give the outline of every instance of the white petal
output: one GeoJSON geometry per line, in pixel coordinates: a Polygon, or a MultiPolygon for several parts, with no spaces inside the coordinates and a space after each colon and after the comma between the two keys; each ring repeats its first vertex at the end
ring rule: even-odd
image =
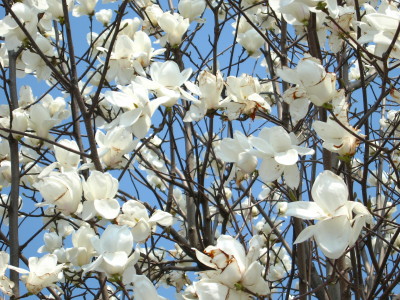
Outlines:
{"type": "Polygon", "coordinates": [[[276,162],[275,159],[271,158],[264,158],[260,166],[259,170],[259,174],[262,180],[267,183],[267,182],[271,182],[278,179],[282,174],[285,167],[281,165],[276,162]]]}
{"type": "Polygon", "coordinates": [[[156,289],[151,281],[144,275],[134,275],[134,299],[139,300],[145,300],[152,299],[156,300],[160,298],[159,297],[156,289]]]}
{"type": "Polygon", "coordinates": [[[216,300],[227,299],[227,297],[229,289],[228,287],[224,285],[219,283],[206,280],[200,280],[202,281],[194,282],[194,286],[199,300],[216,300]]]}
{"type": "Polygon", "coordinates": [[[98,199],[94,200],[94,206],[98,214],[104,218],[110,220],[115,219],[118,215],[120,211],[120,206],[117,200],[115,199],[105,199],[97,200],[98,199]]]}
{"type": "Polygon", "coordinates": [[[119,122],[120,126],[125,127],[130,127],[136,123],[141,115],[143,110],[140,108],[139,108],[123,113],[119,118],[119,122]]]}
{"type": "Polygon", "coordinates": [[[338,209],[339,209],[345,205],[348,199],[348,189],[342,178],[330,171],[327,170],[322,173],[318,175],[316,179],[312,188],[312,196],[314,201],[326,212],[330,213],[331,215],[335,215],[338,209]]]}
{"type": "Polygon", "coordinates": [[[277,163],[288,166],[296,164],[298,160],[298,154],[297,150],[293,149],[289,149],[289,150],[282,152],[275,153],[274,157],[277,163]]]}
{"type": "Polygon", "coordinates": [[[172,215],[170,213],[159,210],[156,210],[152,215],[150,219],[149,218],[149,223],[157,223],[163,226],[170,226],[172,225],[174,220],[172,215]]]}
{"type": "Polygon", "coordinates": [[[322,209],[314,202],[297,201],[297,202],[288,203],[287,205],[287,209],[285,215],[299,218],[308,220],[321,218],[326,217],[326,215],[322,209]]]}
{"type": "Polygon", "coordinates": [[[351,238],[352,232],[351,226],[347,216],[341,216],[321,221],[317,224],[314,236],[316,242],[321,249],[325,256],[332,259],[338,259],[345,251],[348,245],[351,238]]]}
{"type": "Polygon", "coordinates": [[[297,237],[294,243],[295,244],[301,243],[305,241],[313,236],[314,236],[316,229],[316,225],[311,225],[302,230],[298,236],[297,237]]]}
{"type": "Polygon", "coordinates": [[[132,234],[135,242],[143,242],[149,237],[151,233],[151,229],[149,224],[146,220],[142,219],[140,219],[138,223],[132,229],[132,234]]]}
{"type": "Polygon", "coordinates": [[[295,165],[287,166],[284,169],[284,178],[286,183],[290,188],[294,189],[298,187],[300,182],[300,172],[297,166],[297,164],[293,164],[295,165]]]}

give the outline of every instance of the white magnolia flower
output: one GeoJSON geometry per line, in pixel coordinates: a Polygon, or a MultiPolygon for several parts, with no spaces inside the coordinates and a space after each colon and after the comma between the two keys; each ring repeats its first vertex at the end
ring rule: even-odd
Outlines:
{"type": "Polygon", "coordinates": [[[252,25],[244,18],[239,18],[239,24],[237,24],[238,21],[232,24],[232,25],[235,30],[232,34],[236,34],[236,29],[238,30],[237,35],[237,42],[245,48],[249,55],[256,58],[260,56],[261,52],[260,50],[265,42],[264,38],[260,35],[252,25]]]}
{"type": "Polygon", "coordinates": [[[189,19],[185,19],[180,15],[176,13],[172,14],[169,12],[165,12],[160,16],[158,20],[158,24],[161,28],[166,34],[160,39],[160,43],[163,47],[167,41],[172,47],[181,45],[183,35],[185,34],[190,24],[189,19]]]}
{"type": "Polygon", "coordinates": [[[332,119],[328,118],[327,122],[315,121],[312,126],[318,135],[324,140],[323,147],[328,150],[332,152],[338,153],[343,156],[352,156],[356,153],[357,147],[360,144],[360,140],[355,136],[348,131],[350,131],[357,135],[360,130],[358,130],[352,127],[347,123],[342,124],[349,130],[347,130],[341,125],[332,119]]]}
{"type": "Polygon", "coordinates": [[[321,2],[325,4],[329,12],[329,15],[335,18],[339,12],[337,2],[334,0],[326,0],[322,1],[316,0],[270,0],[270,4],[272,9],[278,13],[281,13],[286,22],[292,25],[306,25],[308,20],[310,17],[312,12],[316,13],[319,12],[316,8],[319,3],[321,2]]]}
{"type": "Polygon", "coordinates": [[[337,259],[342,256],[348,246],[352,246],[357,240],[364,225],[372,223],[372,217],[367,208],[362,204],[358,202],[348,201],[348,188],[341,178],[330,171],[323,171],[316,179],[312,188],[312,195],[314,202],[308,202],[300,201],[289,203],[287,208],[286,215],[308,220],[314,219],[319,220],[317,224],[309,226],[300,233],[294,243],[300,243],[312,237],[313,237],[325,256],[332,259],[337,259]]]}
{"type": "Polygon", "coordinates": [[[86,200],[83,204],[82,217],[84,220],[88,220],[96,216],[100,216],[109,220],[116,218],[120,210],[120,206],[115,197],[117,193],[119,184],[117,179],[116,179],[109,173],[104,173],[97,171],[92,171],[87,180],[82,182],[85,199],[86,200]]]}
{"type": "Polygon", "coordinates": [[[38,253],[42,253],[47,252],[52,253],[57,249],[61,248],[62,246],[62,236],[58,235],[58,233],[56,232],[46,232],[43,237],[44,243],[45,244],[38,249],[38,253]]]}
{"type": "Polygon", "coordinates": [[[168,100],[168,97],[163,97],[150,101],[149,98],[149,93],[147,89],[136,82],[132,82],[129,86],[119,86],[122,92],[109,91],[105,93],[105,99],[110,103],[118,107],[125,109],[125,112],[116,119],[117,120],[113,122],[107,127],[114,127],[115,123],[133,133],[136,137],[140,139],[145,137],[151,126],[151,118],[157,108],[168,100]]]}
{"type": "Polygon", "coordinates": [[[308,95],[304,88],[300,87],[301,86],[297,86],[288,89],[284,92],[283,97],[284,101],[289,104],[289,110],[290,114],[293,124],[295,124],[300,120],[304,118],[307,114],[310,102],[308,95]]]}
{"type": "Polygon", "coordinates": [[[72,234],[72,241],[73,247],[66,249],[66,253],[67,259],[70,262],[75,266],[82,266],[90,263],[91,259],[95,254],[95,251],[91,242],[91,239],[96,236],[95,231],[86,224],[82,226],[72,234]]]}
{"type": "Polygon", "coordinates": [[[44,96],[40,102],[36,103],[29,108],[29,127],[34,130],[39,137],[48,138],[50,129],[54,126],[58,124],[63,120],[70,116],[70,110],[66,106],[66,101],[61,97],[54,98],[48,94],[44,96]]]}
{"type": "Polygon", "coordinates": [[[159,97],[163,97],[166,101],[161,104],[168,107],[175,105],[181,95],[187,99],[196,101],[191,95],[183,90],[181,86],[187,82],[192,73],[192,68],[187,68],[181,72],[177,63],[173,61],[167,61],[163,63],[161,62],[153,62],[150,67],[150,75],[152,80],[149,80],[143,77],[138,77],[136,80],[138,83],[143,85],[147,88],[156,92],[159,97]]]}
{"type": "Polygon", "coordinates": [[[3,251],[0,251],[0,291],[5,294],[9,296],[13,295],[12,288],[14,287],[14,283],[5,275],[6,270],[8,267],[9,259],[10,257],[8,253],[3,251]]]}
{"type": "Polygon", "coordinates": [[[152,43],[150,38],[146,32],[142,31],[137,31],[134,35],[134,39],[132,44],[134,51],[132,55],[133,61],[133,66],[135,70],[138,74],[142,76],[147,76],[143,68],[145,68],[149,66],[153,57],[161,54],[165,52],[165,48],[158,49],[156,50],[152,47],[152,43]]]}
{"type": "MultiPolygon", "coordinates": [[[[22,43],[26,38],[25,34],[20,28],[17,23],[12,17],[11,15],[7,15],[4,19],[0,20],[0,36],[4,37],[5,41],[5,45],[8,50],[15,50],[20,47],[22,43]]],[[[18,2],[12,5],[11,9],[17,17],[21,23],[23,23],[25,28],[30,35],[31,36],[36,36],[37,30],[37,25],[38,21],[37,12],[28,5],[21,2],[18,2]]]]}
{"type": "MultiPolygon", "coordinates": [[[[123,85],[128,84],[133,80],[134,76],[133,58],[134,50],[133,42],[132,38],[125,34],[120,33],[117,38],[114,48],[111,55],[107,72],[106,79],[111,82],[115,80],[119,84],[123,85]]],[[[106,47],[97,47],[97,49],[104,53],[109,51],[106,47]]]]}
{"type": "MultiPolygon", "coordinates": [[[[54,146],[54,150],[56,159],[58,163],[62,168],[64,170],[71,170],[77,169],[78,165],[80,161],[80,155],[76,153],[67,150],[58,146],[54,146]]],[[[58,142],[60,144],[66,147],[74,150],[79,151],[79,148],[76,142],[72,140],[63,139],[58,142]]]]}
{"type": "Polygon", "coordinates": [[[247,74],[243,74],[239,77],[229,76],[227,79],[227,97],[220,103],[221,107],[225,107],[227,111],[227,117],[231,120],[236,119],[240,114],[244,114],[248,115],[254,119],[256,111],[260,109],[270,112],[271,108],[269,104],[260,94],[262,92],[262,88],[257,78],[251,76],[247,74]]]}
{"type": "Polygon", "coordinates": [[[142,30],[149,34],[153,33],[158,32],[158,21],[164,13],[164,12],[161,7],[157,4],[150,3],[152,4],[145,7],[145,9],[144,18],[142,28],[142,30]]]}
{"type": "Polygon", "coordinates": [[[122,274],[130,262],[133,264],[138,260],[139,256],[136,250],[133,255],[129,256],[131,254],[133,246],[133,238],[129,228],[126,226],[123,227],[111,224],[107,226],[107,227],[100,237],[96,236],[91,238],[91,242],[98,256],[96,260],[89,264],[82,267],[85,273],[92,271],[105,272],[110,278],[115,274],[122,274]]]}
{"type": "MultiPolygon", "coordinates": [[[[374,54],[379,56],[383,55],[391,44],[396,32],[400,18],[400,13],[397,6],[391,4],[387,1],[382,1],[381,6],[377,12],[372,6],[367,4],[365,5],[367,13],[363,17],[360,26],[364,35],[359,38],[358,42],[363,44],[366,43],[371,42],[375,43],[374,54]]],[[[389,57],[400,59],[400,42],[398,38],[395,42],[389,57]]]]}
{"type": "Polygon", "coordinates": [[[61,173],[55,172],[50,172],[47,176],[40,178],[43,179],[34,184],[34,188],[38,189],[45,201],[39,205],[41,206],[46,205],[55,205],[57,210],[67,215],[74,214],[77,210],[82,198],[82,184],[79,175],[73,171],[61,173]]]}
{"type": "Polygon", "coordinates": [[[29,257],[29,271],[18,268],[12,268],[21,273],[29,273],[29,275],[23,275],[21,278],[25,284],[28,291],[33,294],[37,294],[43,289],[47,287],[51,287],[55,286],[55,283],[63,279],[63,275],[62,270],[64,268],[64,264],[57,264],[57,256],[54,254],[48,254],[40,258],[36,257],[29,257]]]}
{"type": "Polygon", "coordinates": [[[99,146],[98,151],[101,162],[107,167],[111,169],[123,167],[124,166],[123,162],[126,161],[125,155],[133,150],[136,146],[139,140],[133,140],[132,134],[127,130],[124,127],[118,126],[111,128],[106,134],[99,130],[97,131],[95,136],[96,142],[99,146]]]}
{"type": "Polygon", "coordinates": [[[258,161],[254,151],[248,138],[243,133],[239,131],[235,131],[234,138],[226,138],[221,141],[215,150],[218,157],[222,160],[226,162],[231,162],[235,163],[238,168],[247,173],[251,173],[256,169],[258,161]]]}
{"type": "Polygon", "coordinates": [[[215,299],[245,299],[249,296],[246,292],[242,292],[243,288],[251,292],[260,296],[267,296],[270,292],[268,284],[264,279],[262,275],[264,268],[258,260],[260,253],[261,244],[259,239],[253,238],[250,242],[250,246],[247,255],[241,243],[230,236],[222,235],[218,238],[216,246],[208,246],[203,253],[195,249],[197,259],[205,265],[213,269],[212,271],[208,271],[202,272],[203,278],[199,281],[194,283],[194,287],[200,300],[215,299]]]}
{"type": "MultiPolygon", "coordinates": [[[[25,73],[29,74],[30,73],[34,73],[38,80],[46,80],[50,79],[51,75],[51,69],[41,57],[36,53],[32,52],[28,50],[24,50],[22,54],[21,59],[25,66],[25,73]]],[[[35,42],[45,56],[50,59],[55,56],[54,48],[51,44],[49,39],[42,36],[43,35],[38,35],[35,40],[35,42]]]]}
{"type": "Polygon", "coordinates": [[[74,6],[72,14],[76,17],[79,17],[84,15],[93,16],[95,12],[95,7],[97,3],[97,0],[77,0],[77,2],[78,4],[74,6]]]}
{"type": "Polygon", "coordinates": [[[95,17],[97,21],[101,23],[105,26],[106,26],[110,23],[112,16],[112,10],[110,9],[102,9],[95,13],[95,17]]]}
{"type": "Polygon", "coordinates": [[[270,182],[278,179],[283,173],[287,185],[292,188],[297,188],[300,181],[300,174],[297,165],[299,155],[311,155],[315,152],[313,149],[297,146],[298,143],[294,133],[289,134],[280,126],[269,128],[263,128],[257,137],[250,137],[250,143],[259,151],[256,156],[264,158],[259,170],[259,174],[262,180],[266,182],[270,182]]]}
{"type": "MultiPolygon", "coordinates": [[[[3,105],[5,106],[1,106],[0,121],[0,127],[3,128],[10,128],[14,130],[24,132],[27,130],[28,126],[28,119],[29,117],[25,109],[21,108],[14,109],[12,112],[12,121],[11,123],[10,113],[8,105],[3,105]]],[[[13,133],[13,137],[16,139],[19,139],[23,137],[23,135],[19,134],[13,133]]]]}
{"type": "Polygon", "coordinates": [[[206,1],[204,0],[180,0],[178,4],[178,9],[181,16],[186,19],[186,18],[190,20],[188,21],[191,22],[197,18],[201,16],[201,15],[204,11],[206,7],[206,1]]]}
{"type": "Polygon", "coordinates": [[[332,100],[336,95],[336,77],[335,73],[330,73],[326,72],[324,67],[321,65],[321,61],[313,57],[306,57],[301,59],[297,66],[294,70],[284,66],[283,69],[277,69],[277,75],[283,79],[284,81],[299,85],[305,89],[310,99],[315,105],[320,106],[332,100]]]}
{"type": "Polygon", "coordinates": [[[138,201],[134,200],[129,200],[122,206],[122,213],[117,218],[117,223],[120,225],[126,225],[130,227],[135,242],[143,242],[147,240],[153,230],[154,226],[157,224],[164,226],[171,226],[174,220],[172,215],[166,212],[159,210],[155,211],[149,219],[149,216],[147,210],[143,204],[138,201]]]}
{"type": "Polygon", "coordinates": [[[189,110],[186,114],[184,120],[186,122],[198,121],[202,119],[206,114],[208,110],[217,109],[219,108],[221,99],[221,95],[224,85],[224,81],[221,72],[217,70],[217,74],[215,75],[207,71],[202,71],[198,78],[198,87],[190,82],[187,82],[186,85],[191,92],[199,96],[199,101],[193,102],[189,110]]]}

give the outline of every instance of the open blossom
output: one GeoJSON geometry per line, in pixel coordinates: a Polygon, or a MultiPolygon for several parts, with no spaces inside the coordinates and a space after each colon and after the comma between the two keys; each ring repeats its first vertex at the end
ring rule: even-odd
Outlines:
{"type": "Polygon", "coordinates": [[[269,104],[260,94],[262,92],[262,88],[257,78],[251,76],[247,74],[243,74],[239,77],[229,76],[226,83],[227,87],[227,97],[220,103],[221,107],[225,107],[227,115],[229,120],[233,120],[237,118],[241,114],[245,114],[250,116],[254,118],[255,114],[258,109],[262,109],[268,112],[272,109],[269,104]]]}
{"type": "Polygon", "coordinates": [[[348,201],[349,192],[347,186],[341,178],[330,171],[323,171],[316,179],[312,188],[312,195],[314,202],[308,202],[300,201],[289,203],[287,207],[286,215],[308,220],[319,220],[317,224],[309,226],[300,233],[294,243],[300,243],[312,237],[313,237],[325,256],[332,259],[336,259],[342,256],[348,246],[352,246],[357,240],[364,225],[372,223],[372,217],[367,208],[362,204],[358,202],[348,201]]]}
{"type": "Polygon", "coordinates": [[[149,219],[149,216],[147,210],[143,204],[138,201],[134,200],[130,200],[123,204],[122,210],[122,214],[117,217],[117,223],[120,225],[125,225],[130,226],[134,241],[139,242],[143,242],[147,240],[153,230],[153,227],[157,224],[164,226],[171,226],[173,223],[173,219],[172,215],[166,212],[159,210],[155,211],[149,219]]]}
{"type": "Polygon", "coordinates": [[[310,102],[309,98],[304,88],[300,87],[301,86],[298,86],[287,89],[283,95],[283,99],[289,106],[289,110],[292,122],[295,124],[300,120],[304,118],[307,114],[310,102]]]}
{"type": "Polygon", "coordinates": [[[277,69],[277,73],[284,81],[299,85],[304,88],[308,95],[311,102],[318,106],[320,106],[332,100],[337,95],[335,84],[336,86],[336,77],[335,73],[326,72],[324,67],[321,65],[321,61],[313,57],[305,57],[300,60],[295,70],[284,66],[283,69],[277,69]]]}
{"type": "Polygon", "coordinates": [[[172,47],[181,45],[183,35],[185,34],[190,24],[189,19],[185,19],[180,15],[176,13],[172,14],[169,12],[164,12],[158,20],[159,25],[166,34],[160,39],[160,43],[163,47],[168,42],[172,47]]]}
{"type": "Polygon", "coordinates": [[[122,274],[130,262],[133,264],[137,262],[139,254],[135,251],[133,255],[130,256],[133,246],[133,237],[128,227],[123,225],[123,227],[111,224],[107,226],[107,227],[100,237],[96,236],[91,238],[91,243],[98,256],[96,260],[89,264],[82,267],[85,273],[92,271],[104,272],[110,277],[115,274],[122,274]]]}
{"type": "Polygon", "coordinates": [[[278,126],[270,128],[263,128],[257,137],[250,137],[250,143],[259,151],[256,156],[264,158],[259,170],[259,174],[262,180],[269,182],[276,180],[283,174],[286,182],[290,188],[295,188],[299,185],[300,179],[300,175],[297,164],[300,155],[311,155],[315,152],[313,149],[297,146],[297,141],[295,136],[286,132],[283,127],[278,126]]]}
{"type": "MultiPolygon", "coordinates": [[[[38,80],[48,80],[51,75],[51,69],[41,57],[36,53],[32,52],[28,50],[24,50],[22,54],[21,60],[25,65],[25,73],[31,73],[35,72],[35,76],[36,76],[38,80]]],[[[38,34],[35,40],[35,42],[44,55],[50,59],[55,56],[55,52],[54,48],[51,44],[49,39],[42,36],[38,34]]]]}
{"type": "Polygon", "coordinates": [[[226,235],[222,235],[218,238],[216,246],[209,246],[202,252],[195,250],[197,259],[205,265],[213,269],[212,271],[205,271],[201,273],[203,275],[201,280],[193,284],[197,295],[200,300],[215,299],[227,299],[231,300],[238,299],[246,299],[250,296],[242,290],[245,289],[259,296],[267,296],[270,292],[268,284],[264,279],[262,275],[264,268],[258,260],[261,246],[260,242],[257,238],[253,238],[250,242],[250,246],[247,255],[241,243],[230,236],[226,235]]]}
{"type": "Polygon", "coordinates": [[[127,86],[119,86],[121,92],[110,91],[106,92],[105,97],[108,102],[121,108],[125,109],[125,112],[122,114],[112,123],[107,127],[115,126],[115,123],[133,133],[138,139],[144,138],[149,130],[151,125],[151,118],[157,108],[167,100],[167,97],[163,97],[150,101],[149,98],[149,93],[147,89],[139,84],[134,82],[127,86]]]}
{"type": "Polygon", "coordinates": [[[116,179],[110,174],[97,171],[92,171],[90,175],[86,181],[82,182],[84,194],[86,200],[83,204],[82,219],[88,220],[96,216],[100,216],[110,220],[116,218],[120,210],[120,206],[115,197],[117,193],[119,184],[117,179],[116,179]]]}
{"type": "Polygon", "coordinates": [[[33,294],[37,294],[43,289],[47,287],[51,287],[55,286],[55,283],[63,279],[63,275],[62,270],[64,268],[64,264],[57,264],[57,256],[54,254],[48,254],[40,258],[36,257],[29,257],[29,271],[24,270],[19,268],[12,268],[21,273],[29,273],[29,275],[23,275],[21,278],[25,284],[28,291],[33,294]]]}
{"type": "Polygon", "coordinates": [[[105,134],[99,130],[97,131],[95,136],[96,142],[99,146],[98,151],[101,161],[106,167],[113,169],[122,167],[125,160],[124,156],[135,148],[139,140],[134,141],[131,133],[123,127],[119,126],[116,126],[111,129],[105,134]]]}
{"type": "Polygon", "coordinates": [[[97,0],[77,0],[78,4],[79,5],[75,5],[73,9],[73,16],[78,17],[85,15],[93,16],[95,11],[95,7],[97,3],[97,0]]]}
{"type": "Polygon", "coordinates": [[[234,134],[234,138],[226,138],[221,141],[216,149],[216,152],[219,158],[226,162],[231,162],[236,163],[237,167],[247,173],[251,173],[256,169],[257,165],[257,158],[248,137],[246,137],[241,131],[236,131],[234,134]]]}
{"type": "MultiPolygon", "coordinates": [[[[5,45],[8,50],[16,50],[22,43],[26,38],[25,34],[18,25],[11,15],[7,15],[4,19],[0,20],[0,36],[5,37],[5,45]]],[[[24,26],[28,33],[32,36],[36,36],[38,19],[37,16],[37,12],[27,5],[21,2],[18,2],[12,5],[11,9],[24,26]]]]}
{"type": "Polygon", "coordinates": [[[245,48],[249,55],[256,58],[260,56],[261,52],[260,49],[265,42],[264,38],[260,35],[254,27],[244,18],[238,18],[240,19],[231,25],[235,28],[234,35],[238,29],[237,36],[237,42],[245,48]],[[239,22],[239,24],[236,23],[239,22]]]}
{"type": "Polygon", "coordinates": [[[110,9],[102,9],[95,13],[96,20],[101,23],[105,26],[106,26],[110,23],[112,16],[112,10],[110,9]]]}
{"type": "Polygon", "coordinates": [[[76,212],[81,201],[82,195],[82,187],[81,180],[78,174],[73,171],[61,173],[56,172],[52,172],[45,177],[41,178],[42,180],[34,184],[34,187],[39,190],[42,196],[45,201],[39,205],[50,205],[55,205],[57,210],[67,215],[72,214],[76,212]]]}
{"type": "Polygon", "coordinates": [[[326,122],[319,121],[315,121],[312,126],[319,136],[324,140],[323,145],[324,148],[332,152],[339,153],[340,155],[353,156],[356,152],[357,148],[361,141],[355,136],[359,131],[352,127],[347,123],[343,124],[343,126],[339,124],[335,121],[329,118],[326,122]],[[351,134],[349,131],[353,132],[355,135],[351,134]],[[346,128],[342,127],[345,126],[346,128]]]}
{"type": "Polygon", "coordinates": [[[136,80],[138,83],[143,85],[147,88],[155,92],[157,96],[161,97],[166,100],[161,104],[168,107],[174,106],[181,95],[186,98],[190,100],[194,99],[193,97],[182,89],[181,86],[187,82],[192,73],[192,68],[187,68],[181,72],[177,63],[173,61],[167,61],[163,63],[161,62],[153,62],[150,67],[150,75],[152,80],[149,80],[143,77],[138,77],[136,80]]]}
{"type": "Polygon", "coordinates": [[[214,75],[208,71],[202,71],[198,78],[198,87],[190,82],[187,82],[186,85],[191,92],[199,96],[199,101],[194,101],[190,107],[189,111],[186,114],[184,120],[185,122],[198,121],[202,119],[206,114],[208,110],[217,109],[219,108],[221,99],[221,95],[224,85],[224,81],[221,72],[217,71],[216,75],[214,75]]]}
{"type": "MultiPolygon", "coordinates": [[[[397,6],[388,1],[382,1],[377,12],[371,5],[366,4],[366,14],[364,15],[360,24],[363,34],[358,41],[360,43],[366,43],[371,42],[375,43],[374,54],[380,56],[381,56],[385,53],[395,37],[400,18],[400,13],[397,6]]],[[[400,58],[400,42],[397,37],[389,56],[398,59],[400,58]]]]}
{"type": "Polygon", "coordinates": [[[50,129],[54,126],[60,123],[70,115],[70,110],[66,108],[66,101],[61,97],[54,98],[48,94],[44,96],[40,102],[36,103],[29,108],[29,127],[34,130],[39,137],[48,138],[50,129]]]}

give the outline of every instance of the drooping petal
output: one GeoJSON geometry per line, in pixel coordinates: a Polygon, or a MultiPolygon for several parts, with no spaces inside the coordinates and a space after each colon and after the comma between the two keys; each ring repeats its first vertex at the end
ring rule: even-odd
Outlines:
{"type": "Polygon", "coordinates": [[[314,236],[316,242],[326,257],[333,259],[337,259],[342,256],[346,249],[349,244],[352,234],[352,229],[348,220],[347,216],[341,216],[332,218],[321,221],[316,225],[314,236]]]}
{"type": "Polygon", "coordinates": [[[316,229],[316,225],[311,225],[302,230],[298,236],[297,237],[294,243],[295,244],[301,243],[305,241],[314,236],[316,229]]]}
{"type": "Polygon", "coordinates": [[[287,166],[284,169],[284,178],[286,183],[290,188],[294,189],[298,187],[300,182],[300,172],[297,166],[297,164],[293,164],[295,165],[287,166]]]}
{"type": "Polygon", "coordinates": [[[260,166],[259,171],[259,175],[264,182],[271,182],[278,179],[282,174],[285,167],[281,165],[274,160],[276,159],[270,158],[264,158],[260,166]]]}

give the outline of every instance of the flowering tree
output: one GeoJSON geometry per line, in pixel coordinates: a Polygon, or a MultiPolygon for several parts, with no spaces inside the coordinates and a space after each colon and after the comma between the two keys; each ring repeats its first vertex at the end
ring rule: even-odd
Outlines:
{"type": "Polygon", "coordinates": [[[202,0],[158,1],[36,0],[8,1],[2,0],[3,15],[0,24],[0,55],[2,103],[0,107],[0,184],[2,189],[0,212],[0,291],[13,298],[92,299],[230,299],[386,299],[399,292],[400,270],[400,243],[397,207],[400,192],[399,105],[400,11],[396,1],[322,0],[202,0]]]}

